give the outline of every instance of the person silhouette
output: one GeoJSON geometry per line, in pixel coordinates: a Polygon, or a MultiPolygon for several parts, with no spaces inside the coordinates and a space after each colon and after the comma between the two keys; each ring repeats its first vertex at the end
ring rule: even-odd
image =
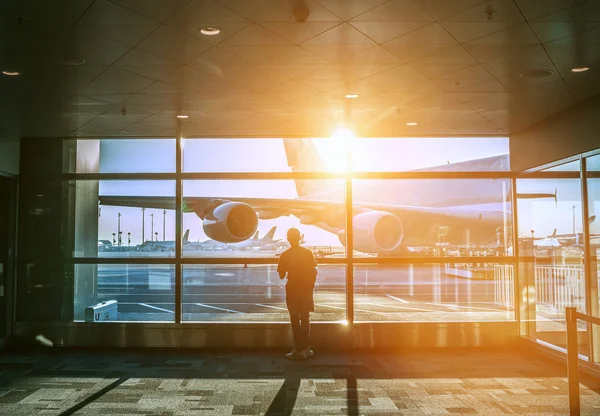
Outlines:
{"type": "Polygon", "coordinates": [[[294,342],[294,349],[285,356],[293,360],[304,360],[308,357],[314,356],[314,352],[309,346],[310,324],[310,312],[314,311],[313,293],[317,275],[316,263],[312,252],[300,246],[301,235],[298,229],[290,228],[287,233],[287,239],[291,247],[281,254],[277,270],[281,280],[287,278],[286,287],[286,303],[290,318],[294,342]]]}

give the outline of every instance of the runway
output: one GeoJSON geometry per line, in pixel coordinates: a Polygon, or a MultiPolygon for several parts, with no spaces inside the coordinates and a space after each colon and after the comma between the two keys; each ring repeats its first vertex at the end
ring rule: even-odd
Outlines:
{"type": "MultiPolygon", "coordinates": [[[[448,275],[442,265],[400,266],[369,265],[355,267],[355,321],[488,321],[513,320],[514,312],[494,303],[494,285],[492,280],[474,280],[448,275]]],[[[191,321],[285,322],[289,320],[285,302],[285,281],[279,280],[275,265],[222,265],[183,265],[183,320],[191,321]]],[[[122,321],[175,321],[174,265],[98,265],[97,282],[98,301],[118,300],[118,319],[122,321]]],[[[311,316],[313,321],[340,321],[346,318],[345,265],[321,265],[315,289],[315,311],[311,316]]]]}

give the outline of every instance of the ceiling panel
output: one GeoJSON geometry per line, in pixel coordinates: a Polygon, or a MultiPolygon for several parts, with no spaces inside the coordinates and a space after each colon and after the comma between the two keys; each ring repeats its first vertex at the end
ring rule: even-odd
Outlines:
{"type": "Polygon", "coordinates": [[[397,57],[403,62],[408,62],[430,55],[441,52],[445,49],[458,45],[458,42],[445,30],[438,23],[433,23],[384,43],[382,46],[397,57]]]}
{"type": "Polygon", "coordinates": [[[109,68],[82,89],[80,94],[113,93],[137,93],[154,82],[151,79],[126,71],[114,67],[109,68]]]}
{"type": "Polygon", "coordinates": [[[450,1],[446,0],[417,0],[418,3],[432,16],[437,20],[441,20],[447,17],[454,15],[478,5],[485,3],[485,0],[454,0],[450,1]]]}
{"type": "Polygon", "coordinates": [[[300,44],[331,29],[340,23],[336,22],[326,22],[319,21],[315,22],[307,22],[303,23],[289,22],[268,22],[262,23],[262,26],[274,33],[294,44],[300,44]]]}
{"type": "Polygon", "coordinates": [[[350,23],[357,29],[376,42],[381,43],[388,41],[397,37],[413,31],[427,25],[429,21],[406,22],[398,21],[375,22],[369,21],[358,21],[350,23]]]}
{"type": "Polygon", "coordinates": [[[600,1],[586,0],[302,0],[309,12],[304,23],[298,21],[298,0],[57,0],[51,4],[44,0],[4,0],[0,6],[0,68],[21,71],[20,77],[0,77],[0,108],[21,126],[21,135],[175,135],[176,115],[183,110],[191,116],[184,125],[190,134],[254,135],[323,134],[341,122],[369,135],[505,133],[524,128],[600,92],[600,1]],[[222,30],[217,36],[204,36],[199,29],[212,26],[222,30]],[[589,66],[588,72],[572,73],[575,66],[589,66]],[[416,129],[405,125],[407,121],[418,121],[416,129]],[[344,98],[349,93],[360,94],[356,99],[344,98]]]}
{"type": "MultiPolygon", "coordinates": [[[[271,12],[256,20],[259,22],[275,22],[279,23],[286,22],[296,22],[296,20],[293,13],[294,7],[298,2],[295,0],[284,0],[271,12]]],[[[316,1],[312,0],[304,0],[303,3],[309,9],[309,13],[306,19],[306,23],[317,22],[341,22],[340,17],[330,11],[316,1]]]]}
{"type": "Polygon", "coordinates": [[[111,0],[113,3],[118,4],[129,9],[159,22],[165,22],[191,1],[189,0],[171,0],[167,1],[161,0],[111,0]]]}
{"type": "Polygon", "coordinates": [[[195,39],[179,31],[168,26],[162,25],[153,32],[137,45],[138,48],[147,52],[152,53],[160,57],[180,63],[185,63],[211,48],[211,46],[199,39],[195,39]]]}
{"type": "MultiPolygon", "coordinates": [[[[589,2],[589,0],[516,0],[516,3],[528,20],[538,19],[560,11],[569,11],[571,7],[582,3],[589,2]]],[[[593,0],[589,3],[593,3],[593,0]]]]}
{"type": "Polygon", "coordinates": [[[413,0],[389,0],[381,5],[370,10],[353,18],[352,22],[431,22],[434,20],[418,3],[413,0]]]}
{"type": "Polygon", "coordinates": [[[340,18],[344,20],[349,20],[359,15],[375,8],[389,0],[319,0],[320,5],[321,4],[340,18]]]}

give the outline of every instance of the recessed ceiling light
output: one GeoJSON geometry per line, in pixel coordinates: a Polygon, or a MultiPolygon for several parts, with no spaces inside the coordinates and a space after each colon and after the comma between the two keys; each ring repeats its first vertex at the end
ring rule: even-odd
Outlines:
{"type": "Polygon", "coordinates": [[[182,119],[186,119],[190,117],[188,115],[180,114],[176,116],[177,118],[182,119]]]}
{"type": "Polygon", "coordinates": [[[585,72],[589,70],[589,67],[575,67],[570,70],[575,73],[585,72]]]}
{"type": "Polygon", "coordinates": [[[217,35],[220,33],[220,29],[216,27],[205,27],[200,29],[200,33],[204,35],[211,36],[217,35]]]}
{"type": "Polygon", "coordinates": [[[554,71],[546,69],[532,69],[528,70],[525,70],[519,75],[523,78],[541,78],[553,75],[554,71]]]}
{"type": "Polygon", "coordinates": [[[415,126],[419,124],[416,122],[407,122],[406,125],[409,126],[415,126]]]}
{"type": "Polygon", "coordinates": [[[351,99],[358,98],[359,96],[359,94],[347,94],[346,93],[345,98],[351,99]]]}
{"type": "Polygon", "coordinates": [[[16,71],[3,70],[2,73],[7,76],[16,76],[20,75],[20,73],[16,71]]]}

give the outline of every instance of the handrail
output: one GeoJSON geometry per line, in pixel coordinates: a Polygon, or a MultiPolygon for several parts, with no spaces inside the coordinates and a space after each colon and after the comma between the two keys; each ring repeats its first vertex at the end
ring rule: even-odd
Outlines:
{"type": "Polygon", "coordinates": [[[565,307],[566,314],[567,334],[567,361],[568,379],[570,416],[576,416],[580,415],[580,398],[579,383],[578,364],[579,366],[578,354],[577,319],[590,323],[600,325],[600,318],[577,312],[576,307],[565,307]]]}

